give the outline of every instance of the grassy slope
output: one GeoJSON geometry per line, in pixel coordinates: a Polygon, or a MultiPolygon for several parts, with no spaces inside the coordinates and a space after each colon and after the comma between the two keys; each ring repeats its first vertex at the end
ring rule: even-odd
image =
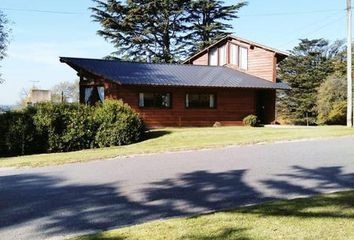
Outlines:
{"type": "Polygon", "coordinates": [[[253,239],[257,240],[264,239],[311,239],[315,240],[320,239],[354,239],[354,191],[346,192],[287,201],[279,201],[256,206],[192,217],[155,221],[144,224],[101,233],[101,234],[75,238],[75,240],[93,240],[154,239],[182,239],[205,240],[238,239],[242,240],[253,239]]]}
{"type": "Polygon", "coordinates": [[[329,127],[301,128],[257,128],[235,127],[209,128],[169,128],[152,131],[148,137],[149,139],[142,142],[126,146],[97,149],[93,149],[67,153],[40,154],[36,155],[7,158],[0,158],[0,167],[14,167],[31,166],[31,167],[52,165],[109,158],[117,156],[168,151],[172,151],[203,148],[209,148],[237,144],[249,144],[263,142],[269,142],[281,140],[289,140],[305,138],[311,138],[332,137],[350,135],[354,136],[354,129],[338,126],[333,126],[329,127]]]}

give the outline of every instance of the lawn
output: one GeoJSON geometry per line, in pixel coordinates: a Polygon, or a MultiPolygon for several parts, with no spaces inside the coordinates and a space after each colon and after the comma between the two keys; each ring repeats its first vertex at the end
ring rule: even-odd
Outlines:
{"type": "Polygon", "coordinates": [[[259,128],[237,127],[203,128],[170,128],[155,130],[148,133],[144,141],[134,144],[125,146],[85,150],[73,152],[65,153],[39,154],[35,155],[6,158],[0,158],[0,167],[36,167],[69,163],[111,158],[119,156],[124,156],[137,154],[163,152],[164,151],[174,151],[221,147],[229,145],[249,144],[265,142],[272,142],[276,141],[313,138],[322,138],[354,135],[354,129],[341,126],[322,126],[324,127],[298,128],[259,128]]]}
{"type": "Polygon", "coordinates": [[[209,240],[234,239],[245,240],[252,239],[256,240],[273,239],[308,239],[306,240],[329,239],[333,240],[340,239],[354,239],[354,191],[344,192],[300,199],[272,202],[256,206],[240,208],[238,209],[191,217],[155,221],[143,224],[105,232],[96,235],[84,236],[72,240],[116,240],[131,239],[135,240],[162,239],[177,239],[209,240]]]}

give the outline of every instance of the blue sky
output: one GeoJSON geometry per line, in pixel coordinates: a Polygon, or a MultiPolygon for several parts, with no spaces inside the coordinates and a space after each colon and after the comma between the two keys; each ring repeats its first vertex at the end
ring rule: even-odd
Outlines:
{"type": "MultiPolygon", "coordinates": [[[[11,22],[11,41],[8,51],[8,57],[1,62],[2,67],[0,69],[2,76],[6,81],[0,85],[0,104],[14,104],[19,101],[22,89],[29,89],[36,80],[36,87],[49,88],[62,81],[74,81],[77,77],[75,72],[66,65],[59,62],[59,56],[66,56],[100,58],[107,55],[114,50],[111,45],[95,34],[99,27],[90,17],[91,12],[87,9],[94,4],[89,0],[0,0],[0,10],[6,14],[11,22]],[[42,10],[49,11],[70,12],[76,14],[59,14],[39,12],[31,10],[42,10]]],[[[240,18],[233,21],[235,35],[283,50],[292,49],[298,42],[298,38],[325,38],[330,40],[343,39],[346,33],[345,0],[249,0],[249,5],[240,10],[240,18]]],[[[238,2],[228,0],[225,3],[238,2]]]]}

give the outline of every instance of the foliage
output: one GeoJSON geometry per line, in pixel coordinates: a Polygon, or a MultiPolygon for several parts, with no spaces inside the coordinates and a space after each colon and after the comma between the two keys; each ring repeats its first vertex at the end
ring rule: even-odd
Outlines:
{"type": "MultiPolygon", "coordinates": [[[[8,41],[9,33],[9,29],[7,28],[8,20],[4,14],[0,11],[0,61],[6,56],[6,52],[7,46],[9,42],[8,41]]],[[[0,83],[4,82],[3,81],[0,77],[0,83]]],[[[1,78],[1,73],[0,76],[1,78]]]]}
{"type": "Polygon", "coordinates": [[[141,137],[144,130],[144,126],[140,118],[136,114],[132,114],[131,108],[126,104],[121,101],[107,100],[97,108],[95,112],[95,119],[99,127],[97,131],[95,139],[97,144],[101,147],[105,147],[130,144],[138,141],[141,137]]]}
{"type": "Polygon", "coordinates": [[[248,126],[255,127],[258,125],[258,121],[257,116],[253,115],[250,115],[246,116],[243,120],[243,122],[244,126],[248,126]]]}
{"type": "Polygon", "coordinates": [[[335,47],[329,45],[328,41],[321,39],[310,40],[306,39],[302,39],[299,45],[292,50],[290,56],[280,63],[279,70],[279,77],[287,83],[289,84],[292,89],[291,91],[287,91],[279,95],[278,108],[281,116],[292,123],[297,124],[303,124],[307,123],[311,124],[315,124],[317,119],[316,100],[317,90],[327,77],[334,72],[334,67],[332,59],[335,54],[335,47]]]}
{"type": "Polygon", "coordinates": [[[99,146],[111,146],[129,144],[140,140],[144,131],[143,124],[139,117],[131,108],[119,101],[107,101],[100,105],[93,107],[76,103],[63,103],[59,104],[51,103],[43,103],[14,112],[8,112],[0,115],[0,129],[2,137],[0,141],[0,156],[9,156],[49,152],[64,152],[92,148],[99,146]]]}
{"type": "Polygon", "coordinates": [[[62,102],[79,102],[79,80],[77,80],[73,82],[62,82],[56,85],[51,89],[52,99],[53,102],[62,102]],[[63,92],[63,97],[62,95],[63,92]]]}
{"type": "Polygon", "coordinates": [[[96,6],[91,8],[94,20],[100,23],[101,29],[97,33],[113,44],[117,50],[114,54],[116,57],[127,60],[142,61],[164,62],[166,63],[175,62],[189,54],[188,50],[199,48],[218,39],[226,33],[232,27],[227,22],[237,18],[236,12],[246,3],[241,3],[224,7],[224,1],[206,1],[178,0],[174,1],[168,0],[156,0],[152,1],[136,0],[127,1],[109,0],[93,0],[96,6]]]}
{"type": "Polygon", "coordinates": [[[317,104],[316,108],[318,113],[318,121],[317,119],[318,124],[346,124],[346,79],[344,76],[332,75],[324,82],[323,82],[318,90],[317,99],[317,104]]]}
{"type": "Polygon", "coordinates": [[[232,25],[228,23],[237,18],[238,18],[237,13],[242,7],[247,5],[247,2],[243,1],[236,4],[229,5],[225,5],[224,1],[216,0],[199,0],[191,2],[189,11],[189,15],[188,19],[192,26],[190,29],[191,31],[188,37],[192,40],[193,44],[192,48],[192,52],[198,51],[212,44],[226,35],[230,34],[229,30],[232,29],[232,25]]]}
{"type": "Polygon", "coordinates": [[[45,142],[43,141],[43,137],[41,133],[37,131],[32,117],[36,114],[36,109],[32,108],[27,108],[20,111],[10,111],[0,115],[0,130],[1,134],[0,143],[0,156],[18,155],[22,155],[29,154],[37,152],[41,152],[45,150],[45,142]]]}

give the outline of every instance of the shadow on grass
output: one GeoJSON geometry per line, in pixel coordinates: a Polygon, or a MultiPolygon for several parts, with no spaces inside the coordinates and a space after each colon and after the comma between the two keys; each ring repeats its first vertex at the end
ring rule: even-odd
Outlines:
{"type": "Polygon", "coordinates": [[[148,130],[150,131],[146,131],[141,141],[142,142],[148,140],[159,138],[163,136],[168,135],[172,133],[172,131],[166,130],[148,130]]]}
{"type": "Polygon", "coordinates": [[[218,234],[210,236],[208,234],[204,234],[190,235],[185,236],[185,239],[194,240],[222,240],[226,239],[241,240],[249,240],[251,239],[245,236],[245,231],[248,229],[242,228],[225,228],[218,234]]]}
{"type": "MultiPolygon", "coordinates": [[[[0,176],[0,230],[36,220],[40,222],[38,231],[49,236],[61,234],[82,233],[89,231],[98,231],[136,224],[151,220],[169,217],[186,216],[197,213],[233,208],[249,204],[255,204],[276,199],[270,197],[266,197],[261,190],[254,188],[244,179],[247,169],[221,172],[198,171],[182,174],[175,178],[170,178],[151,183],[145,188],[140,191],[143,197],[133,200],[127,195],[121,192],[119,183],[111,184],[68,184],[64,179],[37,174],[25,174],[0,176]]],[[[283,194],[313,195],[321,192],[354,187],[354,174],[344,174],[341,167],[309,168],[295,166],[285,174],[279,175],[274,179],[262,180],[267,189],[271,189],[283,194]],[[311,188],[301,182],[310,180],[316,185],[311,188]],[[285,177],[279,181],[279,177],[285,177]]],[[[327,197],[316,197],[310,200],[302,199],[269,203],[259,206],[244,208],[235,211],[271,216],[283,216],[330,218],[354,218],[354,214],[342,211],[341,209],[349,209],[354,212],[354,192],[349,192],[327,197]],[[308,208],[334,206],[333,211],[307,211],[308,208]]],[[[220,237],[198,236],[189,236],[193,239],[222,239],[228,236],[241,236],[234,239],[248,239],[242,234],[243,229],[224,229],[220,237]]],[[[96,239],[124,239],[123,238],[93,238],[96,239]]]]}

